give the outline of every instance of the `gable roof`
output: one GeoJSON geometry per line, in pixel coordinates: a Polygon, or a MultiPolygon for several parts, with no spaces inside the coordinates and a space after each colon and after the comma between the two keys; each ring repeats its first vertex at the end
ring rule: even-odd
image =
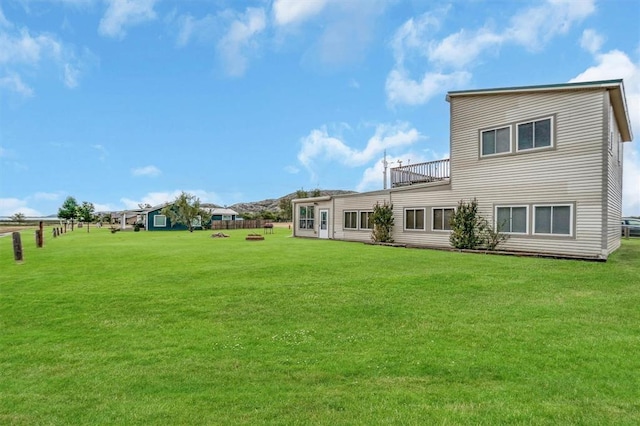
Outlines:
{"type": "Polygon", "coordinates": [[[627,142],[633,140],[633,136],[629,118],[623,81],[621,78],[614,80],[608,80],[584,82],[557,84],[531,86],[511,87],[456,91],[447,92],[446,99],[449,102],[451,98],[467,96],[476,96],[502,94],[517,93],[551,92],[585,90],[604,89],[609,91],[611,102],[616,120],[623,142],[627,142]]]}

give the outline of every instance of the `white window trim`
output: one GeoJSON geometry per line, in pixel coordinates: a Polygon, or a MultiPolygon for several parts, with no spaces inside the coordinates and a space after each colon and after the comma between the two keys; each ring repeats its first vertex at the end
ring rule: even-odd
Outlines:
{"type": "Polygon", "coordinates": [[[359,228],[359,212],[356,210],[344,210],[343,213],[343,219],[344,223],[343,224],[343,228],[346,230],[358,230],[359,228]],[[356,215],[356,220],[355,227],[347,227],[346,225],[345,215],[348,213],[355,213],[356,215]]]}
{"type": "Polygon", "coordinates": [[[575,213],[574,211],[575,207],[573,204],[565,203],[545,203],[541,204],[532,204],[532,217],[533,227],[531,231],[532,235],[543,236],[548,236],[564,238],[569,238],[574,236],[574,219],[575,213]],[[569,216],[570,214],[569,230],[569,234],[549,233],[540,233],[536,232],[536,214],[535,216],[536,207],[569,207],[570,209],[569,216]]]}
{"type": "MultiPolygon", "coordinates": [[[[554,116],[548,116],[525,121],[522,121],[515,124],[516,131],[515,138],[515,153],[521,153],[532,152],[534,151],[551,149],[555,147],[555,133],[554,116]],[[523,149],[519,149],[519,132],[518,130],[520,125],[539,122],[546,120],[550,120],[550,145],[542,147],[535,147],[523,149]]],[[[534,145],[535,143],[535,133],[534,135],[534,145]]]]}
{"type": "Polygon", "coordinates": [[[408,208],[404,208],[403,213],[403,229],[404,231],[415,232],[419,232],[426,231],[426,215],[427,209],[424,207],[410,207],[408,208]],[[423,227],[421,228],[406,228],[406,215],[408,210],[414,210],[412,211],[421,210],[423,211],[423,227]]]}
{"type": "MultiPolygon", "coordinates": [[[[498,208],[525,208],[525,216],[526,220],[525,222],[526,228],[526,232],[513,232],[499,231],[504,234],[515,235],[528,235],[530,232],[529,226],[530,220],[529,221],[530,216],[530,212],[529,205],[517,204],[512,205],[510,204],[505,204],[503,205],[496,205],[494,209],[494,228],[497,232],[498,228],[498,208]]],[[[559,235],[557,234],[551,234],[554,235],[559,235]]]]}
{"type": "MultiPolygon", "coordinates": [[[[456,208],[453,206],[446,206],[442,207],[431,207],[431,213],[430,217],[431,227],[430,227],[432,232],[436,232],[449,233],[452,231],[449,229],[435,229],[434,226],[434,220],[433,222],[434,214],[434,210],[442,210],[449,209],[453,210],[453,211],[455,215],[456,208]]],[[[443,219],[444,217],[444,210],[443,212],[443,219]]]]}
{"type": "Polygon", "coordinates": [[[154,217],[154,221],[153,226],[159,228],[168,226],[167,225],[167,219],[166,215],[155,215],[154,217]],[[159,218],[163,218],[164,220],[164,224],[161,225],[157,223],[159,218]]]}
{"type": "Polygon", "coordinates": [[[504,126],[498,126],[490,128],[480,130],[479,137],[479,152],[481,158],[492,157],[510,154],[513,152],[513,132],[512,125],[511,124],[504,126]],[[483,154],[483,147],[482,143],[483,139],[483,133],[493,131],[495,131],[506,128],[510,129],[509,130],[509,150],[504,152],[498,152],[491,154],[483,154]]]}

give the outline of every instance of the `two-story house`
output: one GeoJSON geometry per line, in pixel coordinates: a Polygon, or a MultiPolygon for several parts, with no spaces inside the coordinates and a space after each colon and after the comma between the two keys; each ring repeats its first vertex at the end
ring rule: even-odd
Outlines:
{"type": "Polygon", "coordinates": [[[379,191],[293,200],[294,236],[325,238],[354,241],[372,241],[369,218],[376,203],[388,202],[393,205],[394,221],[393,237],[396,243],[428,247],[450,247],[450,218],[460,200],[477,200],[480,214],[509,237],[499,248],[503,250],[596,259],[605,259],[620,246],[620,225],[622,198],[622,167],[623,143],[633,140],[622,79],[593,82],[449,92],[446,98],[450,105],[450,159],[399,167],[391,169],[391,188],[379,191]]]}

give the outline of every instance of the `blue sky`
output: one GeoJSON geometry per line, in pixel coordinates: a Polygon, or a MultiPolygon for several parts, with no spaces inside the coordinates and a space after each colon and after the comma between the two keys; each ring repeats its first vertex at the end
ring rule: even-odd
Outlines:
{"type": "MultiPolygon", "coordinates": [[[[98,211],[136,208],[139,203],[157,204],[172,200],[181,190],[197,195],[201,201],[225,205],[280,197],[300,189],[374,190],[383,188],[383,151],[394,165],[434,160],[449,157],[449,105],[445,100],[446,91],[624,78],[633,131],[640,135],[640,2],[575,0],[521,1],[321,0],[191,1],[151,0],[1,0],[0,9],[0,216],[21,212],[29,216],[54,214],[67,196],[93,203],[98,211]]],[[[637,141],[625,144],[624,215],[640,214],[640,149],[637,141]]]]}

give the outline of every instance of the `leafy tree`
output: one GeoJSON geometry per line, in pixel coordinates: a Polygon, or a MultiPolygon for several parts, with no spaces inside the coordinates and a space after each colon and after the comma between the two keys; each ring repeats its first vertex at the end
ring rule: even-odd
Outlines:
{"type": "Polygon", "coordinates": [[[194,223],[199,217],[202,223],[209,221],[211,215],[205,209],[201,208],[200,200],[194,195],[183,192],[178,196],[177,196],[173,203],[166,206],[161,210],[161,213],[169,218],[171,225],[182,224],[186,226],[190,232],[193,232],[194,223]]]}
{"type": "Polygon", "coordinates": [[[262,210],[260,213],[260,217],[265,220],[273,221],[277,218],[276,217],[275,213],[272,212],[267,210],[262,210]]]}
{"type": "Polygon", "coordinates": [[[391,243],[393,242],[392,231],[394,223],[393,208],[393,204],[390,204],[385,201],[382,205],[378,202],[373,206],[373,212],[371,218],[373,224],[372,239],[375,242],[382,242],[391,243]]]}
{"type": "Polygon", "coordinates": [[[25,214],[18,212],[11,216],[11,220],[14,222],[16,222],[19,224],[25,221],[25,214]]]}
{"type": "Polygon", "coordinates": [[[299,199],[302,198],[307,198],[309,197],[308,192],[302,189],[296,191],[296,196],[294,197],[299,199]]]}
{"type": "Polygon", "coordinates": [[[311,197],[318,197],[322,195],[322,193],[320,189],[316,188],[311,193],[311,197]]]}
{"type": "Polygon", "coordinates": [[[292,218],[292,209],[291,198],[289,197],[284,197],[279,201],[280,217],[283,221],[290,221],[292,218]]]}
{"type": "Polygon", "coordinates": [[[73,230],[74,219],[76,219],[78,215],[78,204],[75,198],[69,195],[65,200],[61,206],[58,211],[58,218],[67,220],[71,220],[71,229],[73,230]]]}
{"type": "Polygon", "coordinates": [[[79,220],[86,223],[87,232],[89,232],[89,225],[94,219],[94,213],[95,209],[93,203],[88,202],[83,200],[83,204],[77,207],[77,216],[79,220]]]}
{"type": "Polygon", "coordinates": [[[77,215],[78,219],[87,223],[93,221],[95,208],[93,204],[87,201],[83,201],[82,205],[77,207],[77,215]]]}

